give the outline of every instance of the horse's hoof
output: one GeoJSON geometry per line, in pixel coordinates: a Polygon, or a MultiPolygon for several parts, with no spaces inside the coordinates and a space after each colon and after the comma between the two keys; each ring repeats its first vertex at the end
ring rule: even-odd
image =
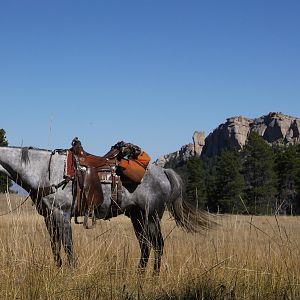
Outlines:
{"type": "Polygon", "coordinates": [[[55,263],[55,264],[57,268],[61,268],[62,264],[62,262],[61,258],[60,258],[56,260],[55,263]]]}
{"type": "Polygon", "coordinates": [[[137,272],[136,271],[137,276],[141,276],[141,277],[145,275],[145,270],[147,269],[140,267],[138,267],[137,272]]]}
{"type": "Polygon", "coordinates": [[[77,265],[76,261],[74,260],[72,260],[68,262],[68,266],[73,269],[75,269],[77,265]]]}

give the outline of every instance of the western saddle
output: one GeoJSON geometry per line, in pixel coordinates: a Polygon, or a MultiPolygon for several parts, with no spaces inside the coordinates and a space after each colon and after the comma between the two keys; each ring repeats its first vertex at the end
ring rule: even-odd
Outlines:
{"type": "Polygon", "coordinates": [[[103,157],[90,154],[85,151],[77,137],[72,140],[72,146],[68,153],[69,158],[67,158],[67,175],[73,177],[73,204],[75,206],[75,224],[82,224],[86,228],[92,228],[95,224],[96,220],[95,215],[95,210],[100,207],[104,200],[102,187],[101,184],[111,184],[111,207],[110,211],[106,217],[106,219],[118,214],[121,210],[120,206],[122,195],[122,183],[119,176],[116,173],[116,168],[118,164],[117,157],[119,150],[113,148],[105,155],[103,157]],[[83,223],[78,221],[79,215],[84,217],[83,223]],[[92,227],[89,226],[89,218],[92,218],[92,227]]]}

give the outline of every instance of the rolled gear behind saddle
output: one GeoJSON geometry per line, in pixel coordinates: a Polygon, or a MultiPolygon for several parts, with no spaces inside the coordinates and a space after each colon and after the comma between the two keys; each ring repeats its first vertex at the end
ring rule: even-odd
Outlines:
{"type": "Polygon", "coordinates": [[[122,141],[117,143],[114,147],[120,150],[120,154],[118,168],[121,174],[127,179],[136,183],[141,183],[145,173],[147,167],[151,159],[149,155],[139,147],[130,143],[126,143],[122,141]]]}

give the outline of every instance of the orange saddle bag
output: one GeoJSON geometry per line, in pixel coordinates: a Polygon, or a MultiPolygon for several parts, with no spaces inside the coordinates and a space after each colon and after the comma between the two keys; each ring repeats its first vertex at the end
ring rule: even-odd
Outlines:
{"type": "Polygon", "coordinates": [[[137,157],[136,159],[121,159],[118,166],[122,167],[124,175],[134,182],[139,183],[141,182],[144,176],[147,167],[151,159],[149,155],[145,152],[142,151],[137,157]]]}

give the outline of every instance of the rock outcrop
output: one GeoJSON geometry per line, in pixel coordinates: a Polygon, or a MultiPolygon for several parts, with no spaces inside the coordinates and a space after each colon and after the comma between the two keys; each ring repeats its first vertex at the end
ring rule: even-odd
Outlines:
{"type": "Polygon", "coordinates": [[[193,144],[190,143],[181,147],[181,149],[177,151],[170,154],[168,154],[158,158],[154,163],[155,164],[162,167],[171,167],[185,163],[190,158],[195,155],[194,154],[193,144]]]}
{"type": "Polygon", "coordinates": [[[222,149],[226,148],[235,149],[241,149],[245,144],[248,135],[250,131],[250,125],[253,121],[251,119],[244,117],[240,116],[238,117],[234,117],[228,118],[226,122],[218,126],[219,127],[209,134],[205,140],[205,144],[203,148],[203,155],[208,156],[212,156],[216,155],[220,153],[222,149]]]}
{"type": "Polygon", "coordinates": [[[193,155],[196,156],[200,156],[202,152],[202,150],[205,144],[205,133],[202,131],[195,131],[193,135],[193,143],[192,148],[193,146],[193,155]]]}
{"type": "Polygon", "coordinates": [[[299,135],[300,129],[300,119],[280,113],[271,112],[267,115],[258,118],[252,119],[242,116],[228,118],[225,123],[220,125],[211,133],[205,138],[204,132],[200,132],[196,131],[193,135],[193,143],[184,146],[176,152],[164,156],[158,159],[155,163],[161,166],[178,165],[182,164],[193,156],[212,156],[217,155],[224,149],[234,149],[241,150],[245,144],[248,136],[250,132],[254,131],[264,138],[264,140],[270,144],[282,145],[291,144],[300,144],[300,139],[299,135]]]}
{"type": "Polygon", "coordinates": [[[175,165],[179,165],[184,163],[194,156],[200,156],[205,143],[205,133],[203,132],[195,131],[193,135],[193,143],[188,144],[181,147],[181,149],[177,151],[170,154],[168,154],[158,158],[154,163],[159,166],[165,167],[169,167],[175,165]]]}

